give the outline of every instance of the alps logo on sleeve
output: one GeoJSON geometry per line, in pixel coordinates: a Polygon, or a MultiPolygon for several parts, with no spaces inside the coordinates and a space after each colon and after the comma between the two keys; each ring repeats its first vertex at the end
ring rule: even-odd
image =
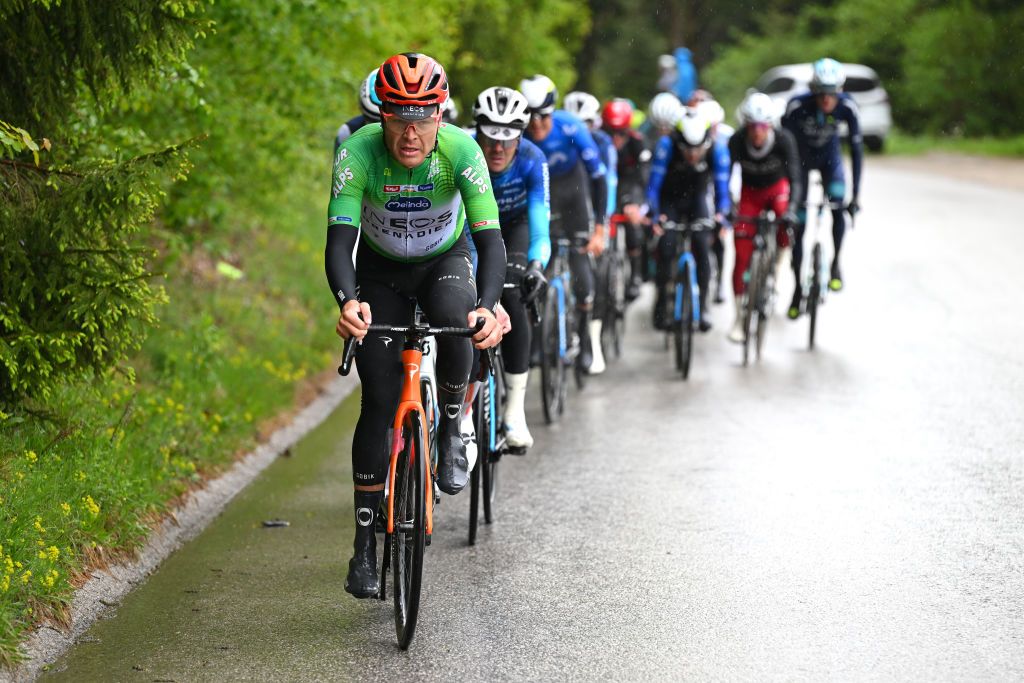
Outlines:
{"type": "Polygon", "coordinates": [[[483,174],[472,168],[472,166],[467,166],[461,174],[461,175],[469,180],[473,185],[477,186],[480,193],[486,193],[488,189],[488,186],[485,181],[483,174]]]}

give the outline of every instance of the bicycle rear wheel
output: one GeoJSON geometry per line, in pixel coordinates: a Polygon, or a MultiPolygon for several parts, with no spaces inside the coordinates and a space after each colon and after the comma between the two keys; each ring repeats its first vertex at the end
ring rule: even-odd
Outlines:
{"type": "Polygon", "coordinates": [[[821,247],[820,243],[816,243],[813,248],[812,255],[812,279],[807,301],[807,306],[809,318],[809,349],[813,350],[815,346],[817,316],[821,293],[821,247]]]}
{"type": "Polygon", "coordinates": [[[423,431],[419,414],[414,412],[408,416],[408,421],[403,430],[405,442],[397,463],[394,492],[394,528],[391,541],[393,574],[393,590],[396,633],[399,646],[403,650],[408,648],[413,638],[418,618],[426,531],[425,506],[427,478],[427,462],[423,447],[423,431]]]}
{"type": "Polygon", "coordinates": [[[758,289],[760,281],[760,265],[759,252],[755,251],[749,269],[750,276],[747,283],[746,298],[743,316],[743,365],[747,366],[749,362],[751,339],[751,327],[756,314],[757,301],[759,294],[758,289]]]}
{"type": "Polygon", "coordinates": [[[676,284],[676,295],[679,305],[677,309],[680,314],[678,319],[674,319],[673,323],[675,343],[675,352],[676,368],[682,375],[683,379],[687,379],[690,367],[692,352],[693,320],[692,288],[688,263],[684,265],[678,276],[682,280],[676,284]]]}
{"type": "Polygon", "coordinates": [[[767,325],[773,304],[772,299],[774,292],[774,283],[772,274],[774,258],[764,251],[761,266],[760,281],[758,287],[758,296],[756,302],[756,310],[757,316],[756,325],[755,344],[756,359],[760,361],[767,332],[767,325]]]}
{"type": "Polygon", "coordinates": [[[608,339],[607,349],[612,352],[604,355],[617,358],[621,357],[625,323],[625,300],[626,288],[624,259],[621,254],[615,252],[609,256],[609,264],[607,298],[605,314],[602,329],[602,336],[608,339]]]}
{"type": "Polygon", "coordinates": [[[557,421],[562,411],[566,369],[560,353],[560,341],[557,290],[552,287],[548,291],[543,310],[543,317],[540,325],[541,371],[541,383],[542,405],[546,423],[551,424],[557,421]]]}

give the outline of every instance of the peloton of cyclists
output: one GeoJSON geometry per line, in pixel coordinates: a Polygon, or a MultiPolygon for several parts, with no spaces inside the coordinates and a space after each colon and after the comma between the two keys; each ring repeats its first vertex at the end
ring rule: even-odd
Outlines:
{"type": "Polygon", "coordinates": [[[841,64],[828,57],[814,62],[810,93],[798,96],[790,100],[781,124],[793,134],[797,142],[801,161],[801,192],[796,198],[799,220],[796,226],[791,265],[797,281],[788,313],[790,319],[799,318],[803,296],[800,273],[803,251],[803,238],[806,226],[806,205],[809,170],[819,170],[826,197],[837,205],[832,209],[834,254],[828,286],[832,291],[840,291],[843,286],[839,257],[845,229],[844,203],[846,190],[844,167],[841,153],[839,126],[845,124],[848,131],[852,172],[852,198],[846,209],[853,217],[859,210],[859,194],[863,155],[862,139],[857,108],[852,98],[842,90],[846,77],[841,64]]]}

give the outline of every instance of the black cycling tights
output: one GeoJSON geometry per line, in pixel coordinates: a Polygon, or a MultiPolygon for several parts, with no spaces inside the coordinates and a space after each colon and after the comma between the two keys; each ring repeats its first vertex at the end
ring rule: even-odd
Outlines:
{"type": "MultiPolygon", "coordinates": [[[[413,300],[418,301],[431,325],[465,327],[469,313],[475,308],[476,292],[468,252],[463,244],[428,262],[420,264],[394,264],[361,246],[359,254],[359,299],[370,304],[373,323],[409,324],[412,320],[413,300]]],[[[356,364],[362,384],[362,406],[354,437],[352,454],[353,476],[356,485],[370,486],[384,483],[387,458],[386,437],[398,405],[403,378],[401,358],[405,335],[386,333],[369,333],[357,351],[356,364]]],[[[466,389],[472,358],[472,347],[469,338],[438,337],[436,373],[439,394],[457,395],[466,389]]]]}

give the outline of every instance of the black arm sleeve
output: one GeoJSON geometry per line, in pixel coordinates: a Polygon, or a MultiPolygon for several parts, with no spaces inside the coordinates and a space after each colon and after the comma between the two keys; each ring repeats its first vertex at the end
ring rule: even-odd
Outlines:
{"type": "Polygon", "coordinates": [[[500,229],[485,229],[472,233],[472,239],[478,254],[477,280],[478,306],[486,308],[493,311],[502,294],[507,264],[505,247],[500,229]]]}
{"type": "Polygon", "coordinates": [[[795,138],[791,132],[780,128],[779,142],[782,146],[786,164],[786,172],[790,186],[789,210],[795,212],[797,208],[797,203],[802,195],[801,170],[801,162],[797,145],[795,138]]]}
{"type": "Polygon", "coordinates": [[[608,195],[608,189],[607,180],[605,175],[594,177],[591,178],[591,192],[595,223],[602,224],[606,223],[606,218],[608,195]]]}
{"type": "Polygon", "coordinates": [[[340,308],[350,299],[356,298],[357,294],[356,273],[353,261],[353,252],[358,234],[358,229],[348,226],[333,226],[328,228],[327,241],[325,252],[325,269],[328,282],[334,296],[340,308]]]}

